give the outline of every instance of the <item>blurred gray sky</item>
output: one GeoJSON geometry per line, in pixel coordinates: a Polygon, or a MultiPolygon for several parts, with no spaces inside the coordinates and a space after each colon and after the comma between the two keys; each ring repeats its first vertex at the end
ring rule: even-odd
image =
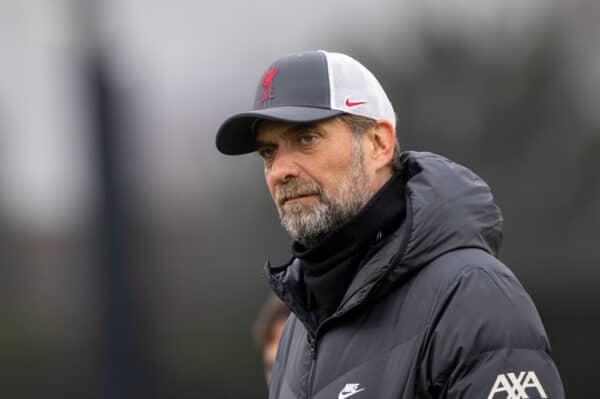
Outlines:
{"type": "MultiPolygon", "coordinates": [[[[526,35],[551,10],[570,13],[579,19],[576,3],[544,0],[427,0],[378,1],[345,0],[290,2],[228,0],[208,3],[189,0],[156,1],[114,0],[105,2],[99,19],[104,44],[109,51],[119,81],[132,107],[127,109],[128,135],[123,158],[138,160],[125,165],[126,173],[143,195],[151,214],[160,218],[167,202],[200,207],[216,189],[230,183],[236,168],[261,168],[250,156],[232,163],[213,149],[214,134],[220,122],[232,113],[244,110],[251,104],[258,76],[272,59],[284,53],[317,48],[344,52],[330,46],[341,41],[368,46],[373,57],[385,60],[386,54],[378,45],[380,38],[390,39],[391,31],[397,44],[412,52],[410,37],[421,16],[426,14],[442,28],[450,26],[475,40],[484,35],[526,35]]],[[[79,21],[70,6],[77,2],[32,0],[12,1],[0,1],[0,20],[4,29],[0,41],[3,56],[0,91],[0,210],[6,219],[26,230],[51,231],[72,230],[88,219],[94,196],[91,146],[81,88],[78,84],[83,43],[75,26],[79,21]]],[[[600,91],[600,53],[590,40],[589,24],[573,24],[565,38],[573,42],[573,73],[582,109],[590,118],[597,118],[596,108],[600,91]]]]}

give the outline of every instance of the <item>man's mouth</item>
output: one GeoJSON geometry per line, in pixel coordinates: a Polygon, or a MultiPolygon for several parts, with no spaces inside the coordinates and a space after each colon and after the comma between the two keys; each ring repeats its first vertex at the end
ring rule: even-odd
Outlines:
{"type": "Polygon", "coordinates": [[[289,203],[293,203],[295,202],[303,199],[309,197],[317,196],[319,194],[315,193],[309,193],[305,194],[301,194],[287,197],[285,197],[281,200],[280,201],[280,205],[284,205],[289,203]]]}

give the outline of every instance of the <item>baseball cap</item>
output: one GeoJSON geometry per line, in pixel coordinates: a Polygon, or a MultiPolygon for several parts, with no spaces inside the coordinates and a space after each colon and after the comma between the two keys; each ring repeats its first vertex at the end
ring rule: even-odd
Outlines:
{"type": "Polygon", "coordinates": [[[252,110],[231,116],[219,128],[216,138],[216,146],[220,152],[230,155],[244,154],[255,151],[255,134],[254,127],[257,120],[263,119],[286,122],[316,122],[342,114],[351,114],[378,120],[386,120],[395,128],[395,114],[391,103],[381,85],[372,73],[359,62],[345,54],[317,50],[286,55],[274,61],[262,76],[258,85],[252,110]]]}

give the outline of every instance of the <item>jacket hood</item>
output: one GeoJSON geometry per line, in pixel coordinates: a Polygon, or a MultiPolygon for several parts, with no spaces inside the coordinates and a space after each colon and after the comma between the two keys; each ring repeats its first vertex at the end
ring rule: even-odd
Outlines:
{"type": "Polygon", "coordinates": [[[483,180],[467,168],[436,154],[421,152],[405,152],[402,157],[403,168],[406,178],[406,194],[410,227],[407,244],[401,262],[408,266],[423,265],[451,250],[461,248],[480,248],[497,257],[502,239],[502,216],[500,210],[494,202],[490,188],[483,180]]]}

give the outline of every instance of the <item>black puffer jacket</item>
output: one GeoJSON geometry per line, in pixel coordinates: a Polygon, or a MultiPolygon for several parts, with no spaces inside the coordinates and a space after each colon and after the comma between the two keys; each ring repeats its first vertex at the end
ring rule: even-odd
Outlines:
{"type": "Polygon", "coordinates": [[[487,185],[468,169],[431,153],[403,153],[403,169],[406,197],[406,216],[400,227],[357,273],[336,312],[317,327],[311,327],[311,315],[301,305],[299,260],[277,267],[267,264],[266,268],[273,289],[293,310],[281,339],[270,387],[269,398],[292,399],[300,398],[331,399],[445,398],[512,399],[564,398],[564,393],[558,372],[551,358],[548,340],[534,304],[517,279],[495,256],[500,247],[502,218],[487,185]]]}

